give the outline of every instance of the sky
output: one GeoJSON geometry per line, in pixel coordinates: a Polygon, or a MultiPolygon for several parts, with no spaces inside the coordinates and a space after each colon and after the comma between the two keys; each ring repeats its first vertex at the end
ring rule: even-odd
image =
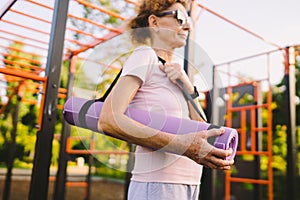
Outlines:
{"type": "MultiPolygon", "coordinates": [[[[203,5],[212,10],[248,29],[263,37],[267,40],[279,45],[283,47],[288,45],[299,44],[300,42],[300,25],[299,18],[296,13],[299,13],[300,4],[300,0],[253,0],[249,1],[241,0],[200,0],[199,2],[203,5]]],[[[219,63],[234,58],[256,53],[268,49],[274,49],[274,47],[235,27],[205,11],[201,15],[197,24],[199,27],[200,38],[200,42],[211,55],[215,62],[219,63]],[[219,44],[219,49],[214,48],[216,44],[219,44]]]]}
{"type": "MultiPolygon", "coordinates": [[[[276,44],[282,47],[293,45],[300,44],[300,24],[298,15],[300,6],[300,0],[253,0],[249,1],[241,0],[198,0],[200,4],[212,10],[236,23],[261,36],[266,40],[276,44]]],[[[196,22],[197,32],[197,41],[211,59],[214,64],[218,64],[230,61],[236,59],[276,49],[278,48],[234,26],[206,11],[197,10],[200,19],[196,22]]],[[[267,57],[261,57],[236,64],[236,70],[241,70],[239,73],[258,78],[263,78],[267,72],[266,65],[267,67],[267,57]]],[[[272,84],[276,84],[281,80],[283,75],[282,54],[278,53],[270,56],[269,66],[270,76],[270,80],[272,84]]],[[[233,69],[235,66],[231,66],[233,69]]]]}

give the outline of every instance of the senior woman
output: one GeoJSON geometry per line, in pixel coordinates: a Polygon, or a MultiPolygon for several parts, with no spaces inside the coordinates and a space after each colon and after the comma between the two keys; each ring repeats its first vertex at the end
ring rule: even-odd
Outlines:
{"type": "Polygon", "coordinates": [[[99,129],[115,137],[137,145],[135,152],[135,161],[128,193],[128,200],[156,200],[160,199],[185,200],[198,199],[201,175],[203,166],[215,169],[228,170],[233,164],[233,160],[225,160],[224,158],[232,154],[232,150],[223,150],[215,148],[207,142],[207,138],[222,134],[223,130],[215,129],[182,135],[176,135],[156,130],[132,120],[124,114],[128,107],[132,107],[187,119],[204,121],[196,113],[194,108],[186,101],[178,84],[180,81],[192,96],[196,90],[180,64],[172,62],[175,49],[185,46],[187,37],[191,27],[187,14],[188,2],[183,0],[146,0],[140,4],[138,15],[130,21],[129,26],[132,30],[132,41],[140,44],[133,52],[124,64],[120,79],[104,103],[98,125],[99,129]]]}

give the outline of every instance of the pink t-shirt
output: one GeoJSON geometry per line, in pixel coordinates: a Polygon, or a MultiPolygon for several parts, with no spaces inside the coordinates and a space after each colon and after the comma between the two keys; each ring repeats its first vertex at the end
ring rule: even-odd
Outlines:
{"type": "MultiPolygon", "coordinates": [[[[131,75],[139,78],[142,82],[142,84],[129,106],[132,107],[152,111],[159,112],[166,115],[189,119],[189,115],[187,103],[182,94],[181,90],[169,80],[165,73],[161,71],[159,67],[160,63],[154,50],[148,46],[141,46],[136,48],[132,54],[125,63],[123,69],[121,76],[131,75]]],[[[159,182],[185,184],[199,184],[202,172],[202,167],[187,157],[161,151],[155,151],[141,146],[137,146],[135,156],[135,164],[132,173],[132,180],[146,182],[159,182]]]]}

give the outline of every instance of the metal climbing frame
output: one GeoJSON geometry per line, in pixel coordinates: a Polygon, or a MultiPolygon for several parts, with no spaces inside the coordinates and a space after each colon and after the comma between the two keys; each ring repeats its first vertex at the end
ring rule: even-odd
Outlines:
{"type": "MultiPolygon", "coordinates": [[[[265,179],[245,178],[232,176],[230,171],[226,171],[225,188],[225,199],[230,200],[231,194],[231,183],[242,183],[263,184],[267,185],[268,189],[268,199],[271,200],[273,199],[273,183],[272,160],[272,111],[271,107],[272,99],[272,91],[270,87],[267,93],[267,99],[265,103],[260,104],[243,106],[235,107],[232,104],[232,89],[231,85],[227,90],[229,97],[227,103],[227,107],[226,126],[236,128],[239,134],[239,149],[237,152],[237,156],[249,155],[258,156],[267,156],[268,160],[267,169],[267,178],[265,179]],[[267,123],[263,126],[259,126],[258,120],[263,120],[258,118],[258,113],[259,111],[261,116],[261,109],[267,109],[267,123]],[[260,135],[261,138],[264,133],[267,137],[267,148],[263,150],[264,149],[259,148],[261,140],[257,141],[260,135]],[[237,114],[238,112],[240,116],[240,127],[234,127],[232,123],[233,118],[233,114],[237,114]],[[246,145],[249,140],[251,141],[251,148],[247,150],[246,145]],[[250,129],[250,137],[246,137],[247,129],[250,129]],[[247,112],[250,112],[250,117],[251,118],[247,119],[247,112]]],[[[253,82],[254,90],[255,94],[254,101],[259,103],[258,96],[259,91],[257,87],[256,82],[253,82]]]]}
{"type": "MultiPolygon", "coordinates": [[[[285,62],[285,49],[280,49],[268,52],[267,52],[217,65],[215,67],[215,72],[224,74],[228,77],[227,80],[228,85],[226,90],[227,94],[226,109],[226,126],[236,128],[239,134],[239,147],[237,153],[238,158],[248,155],[258,158],[257,174],[253,177],[243,177],[238,173],[232,174],[232,171],[226,171],[225,178],[225,199],[228,200],[234,195],[232,191],[232,183],[248,183],[258,185],[267,185],[267,199],[272,200],[273,198],[273,183],[272,160],[272,134],[273,136],[272,127],[272,91],[269,74],[270,68],[269,58],[272,53],[280,53],[285,62]],[[232,65],[247,60],[258,58],[259,57],[265,57],[267,61],[265,66],[267,67],[265,79],[250,81],[242,77],[232,73],[232,65]],[[236,105],[234,102],[234,88],[250,84],[253,89],[253,100],[254,104],[250,105],[236,105]],[[260,158],[264,156],[267,160],[267,174],[265,178],[260,178],[260,167],[261,165],[260,158]],[[261,86],[263,81],[265,84],[265,96],[263,100],[261,86]],[[238,84],[231,85],[232,77],[240,80],[238,84]],[[262,140],[268,145],[262,147],[262,140]],[[262,113],[264,110],[264,120],[262,117],[262,113]],[[223,69],[227,66],[227,70],[223,69]],[[248,146],[250,142],[252,146],[248,146]]],[[[239,163],[236,163],[236,167],[238,168],[239,163]]]]}
{"type": "MultiPolygon", "coordinates": [[[[12,82],[27,80],[32,80],[35,82],[26,85],[25,88],[33,83],[38,90],[30,89],[25,92],[38,92],[43,98],[40,104],[39,121],[39,128],[42,139],[36,147],[36,151],[42,153],[47,146],[47,152],[43,156],[43,160],[50,160],[51,143],[53,138],[53,128],[55,120],[54,113],[45,116],[52,120],[49,124],[42,120],[43,114],[48,111],[44,108],[50,104],[55,107],[62,108],[62,105],[57,105],[57,97],[62,98],[70,96],[73,79],[74,79],[76,60],[87,60],[85,52],[123,32],[123,28],[109,26],[91,19],[79,16],[75,13],[66,12],[68,4],[61,4],[55,10],[53,1],[23,0],[25,1],[8,0],[7,3],[0,12],[0,48],[1,60],[0,73],[6,75],[5,81],[12,82]],[[59,58],[61,57],[54,52],[61,52],[63,61],[70,60],[69,82],[67,90],[57,88],[58,77],[52,77],[60,73],[59,65],[61,61],[55,61],[55,55],[59,58]],[[93,30],[103,31],[105,33],[100,36],[88,31],[73,26],[69,23],[66,28],[66,35],[63,29],[63,24],[56,24],[60,19],[52,18],[54,13],[62,18],[67,15],[69,21],[73,20],[93,27],[93,30]],[[15,55],[15,60],[26,60],[33,64],[25,64],[21,62],[1,59],[6,55],[6,50],[10,50],[16,52],[21,52],[41,58],[41,62],[15,55]],[[61,40],[65,37],[64,42],[55,45],[55,41],[47,41],[56,35],[61,40]],[[25,49],[9,46],[14,42],[24,44],[25,49]],[[61,29],[51,32],[49,27],[53,24],[59,25],[61,29]],[[85,36],[85,40],[79,40],[69,35],[85,36]],[[50,90],[47,99],[45,93],[48,86],[50,90]],[[29,11],[26,9],[29,5],[33,8],[29,11]],[[18,71],[12,65],[19,65],[18,71]],[[57,70],[55,74],[51,74],[51,70],[57,70]],[[41,129],[43,125],[48,127],[46,128],[41,129]],[[59,13],[57,9],[62,9],[59,13]],[[50,100],[45,104],[45,100],[50,100]],[[17,16],[12,18],[12,15],[17,16]],[[52,80],[49,85],[49,80],[52,80]]],[[[69,136],[69,128],[66,124],[61,137],[60,168],[57,178],[57,199],[63,199],[66,173],[66,156],[67,140],[69,136]]],[[[114,18],[124,22],[130,15],[126,16],[113,12],[108,9],[85,0],[74,0],[69,2],[78,5],[114,18]]],[[[43,177],[38,184],[34,184],[31,190],[38,192],[42,195],[40,199],[44,199],[47,194],[49,162],[35,162],[35,168],[43,171],[43,177]]],[[[263,41],[277,48],[281,48],[277,45],[269,42],[259,35],[222,16],[219,14],[195,1],[193,1],[194,5],[234,26],[263,41]]],[[[244,146],[244,135],[245,127],[240,127],[239,130],[242,139],[241,148],[237,155],[248,153],[258,155],[267,153],[262,153],[254,149],[245,151],[244,146]]],[[[269,142],[270,127],[258,127],[257,124],[252,124],[251,134],[253,137],[260,131],[267,132],[269,142]]],[[[231,176],[229,172],[226,175],[226,199],[230,193],[230,183],[237,182],[241,180],[231,176]]],[[[244,113],[247,110],[252,113],[260,106],[258,105],[242,109],[238,112],[244,113]]],[[[124,0],[126,5],[130,5],[132,10],[138,4],[134,1],[128,0],[124,0]]],[[[271,176],[267,181],[257,181],[268,185],[271,192],[271,176]]],[[[237,112],[237,108],[233,108],[229,101],[227,102],[228,110],[237,112]]],[[[269,107],[270,103],[265,105],[260,105],[270,112],[269,107]]],[[[227,126],[230,126],[230,119],[231,115],[229,113],[227,122],[227,126]]],[[[0,112],[4,110],[6,105],[2,105],[0,112]]],[[[255,121],[255,115],[251,114],[253,121],[255,121]]],[[[57,4],[63,1],[56,0],[57,4]]],[[[36,177],[35,171],[33,171],[34,177],[36,177]]],[[[253,181],[243,179],[242,181],[253,181]]],[[[268,143],[268,150],[271,144],[268,143]]],[[[26,98],[21,100],[26,102],[26,98]]],[[[31,101],[27,103],[36,103],[31,101]]]]}
{"type": "MultiPolygon", "coordinates": [[[[6,76],[4,81],[8,81],[15,82],[21,80],[32,80],[37,84],[39,89],[31,92],[38,92],[42,97],[41,102],[30,102],[40,104],[38,135],[35,154],[35,162],[32,176],[29,199],[45,199],[47,194],[49,169],[54,128],[57,98],[65,98],[71,95],[71,89],[58,88],[61,61],[60,57],[62,54],[62,60],[70,60],[69,88],[71,88],[75,72],[76,60],[87,60],[86,55],[81,53],[93,48],[97,45],[121,33],[123,30],[117,27],[108,26],[95,20],[88,19],[80,16],[76,13],[67,13],[69,1],[55,1],[56,8],[54,2],[43,2],[32,0],[17,1],[9,0],[5,6],[0,10],[0,26],[6,27],[0,29],[0,54],[2,54],[0,58],[4,58],[7,50],[18,52],[40,58],[41,62],[21,56],[13,55],[17,62],[5,59],[1,59],[0,73],[6,76]],[[64,29],[64,20],[66,16],[68,21],[73,21],[93,27],[93,31],[104,32],[101,36],[87,30],[81,30],[69,23],[66,28],[67,35],[64,29]],[[27,48],[14,47],[10,45],[14,43],[22,44],[27,48]],[[84,41],[71,37],[74,35],[85,37],[84,41]],[[23,64],[24,60],[33,64],[23,64]],[[10,66],[18,66],[18,70],[10,66]],[[30,6],[30,11],[25,9],[30,6]]],[[[73,184],[66,182],[66,172],[67,156],[65,148],[67,139],[70,133],[68,125],[64,122],[63,132],[61,138],[60,166],[57,175],[55,199],[64,199],[64,186],[73,184]]],[[[89,9],[121,21],[125,20],[128,18],[103,7],[84,0],[76,0],[69,2],[89,9]]],[[[135,3],[130,1],[125,0],[124,3],[134,8],[135,3]]],[[[1,112],[5,109],[6,105],[1,105],[1,112]]],[[[57,109],[61,109],[64,105],[57,105],[57,109]]],[[[9,98],[13,98],[13,93],[10,94],[9,98]]]]}

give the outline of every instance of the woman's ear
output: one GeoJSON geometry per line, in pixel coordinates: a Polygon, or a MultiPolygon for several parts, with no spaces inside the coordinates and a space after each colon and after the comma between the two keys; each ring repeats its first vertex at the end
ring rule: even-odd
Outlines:
{"type": "Polygon", "coordinates": [[[157,27],[158,25],[158,20],[157,16],[156,16],[152,14],[152,16],[151,14],[148,18],[148,21],[149,27],[157,27]]]}

